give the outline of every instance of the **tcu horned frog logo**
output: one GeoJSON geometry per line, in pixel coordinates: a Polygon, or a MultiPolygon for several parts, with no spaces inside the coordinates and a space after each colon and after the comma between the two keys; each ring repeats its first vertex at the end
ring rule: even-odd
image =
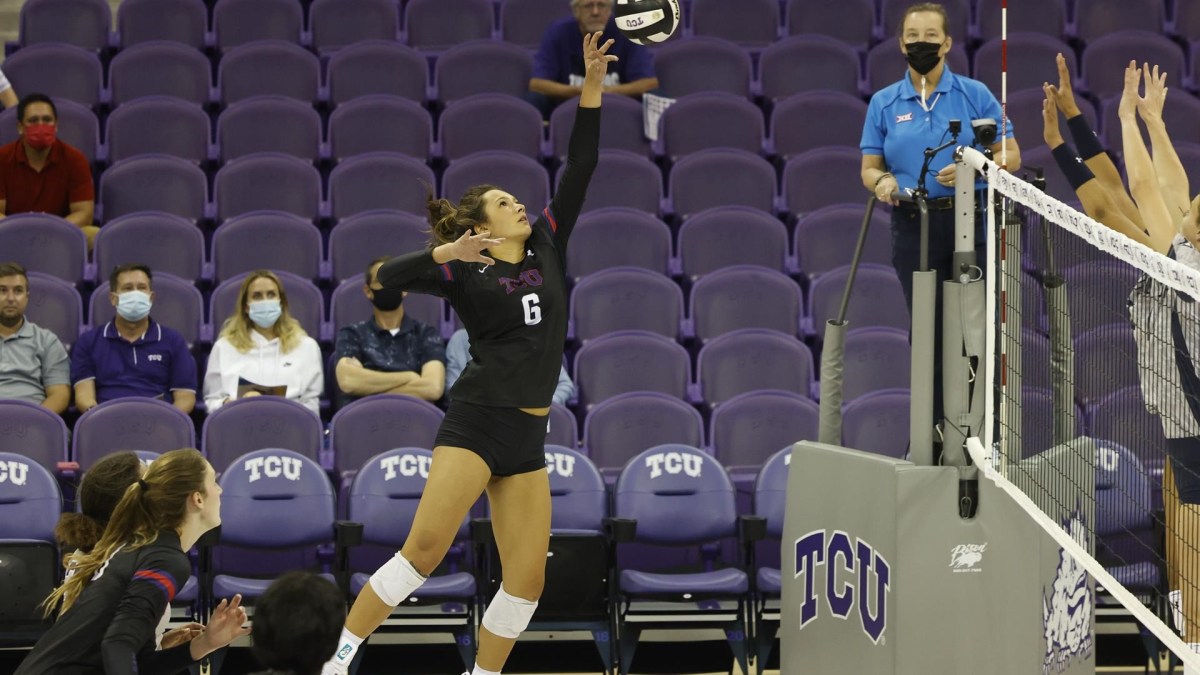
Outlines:
{"type": "MultiPolygon", "coordinates": [[[[1075,658],[1086,658],[1091,654],[1093,643],[1091,625],[1094,601],[1086,570],[1066,550],[1060,549],[1058,566],[1052,587],[1043,591],[1043,616],[1046,651],[1043,666],[1043,675],[1063,672],[1075,658]]],[[[1082,546],[1086,546],[1087,533],[1079,510],[1071,513],[1063,524],[1070,537],[1082,546]]]]}

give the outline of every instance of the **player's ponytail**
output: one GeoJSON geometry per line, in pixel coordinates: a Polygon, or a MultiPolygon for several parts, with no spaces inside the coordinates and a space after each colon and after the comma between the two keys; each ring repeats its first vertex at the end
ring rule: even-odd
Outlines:
{"type": "Polygon", "coordinates": [[[427,199],[427,208],[431,230],[431,248],[444,244],[453,242],[478,225],[488,222],[483,195],[489,191],[500,189],[490,184],[481,184],[468,189],[459,202],[457,206],[447,199],[436,199],[430,189],[427,199]]]}

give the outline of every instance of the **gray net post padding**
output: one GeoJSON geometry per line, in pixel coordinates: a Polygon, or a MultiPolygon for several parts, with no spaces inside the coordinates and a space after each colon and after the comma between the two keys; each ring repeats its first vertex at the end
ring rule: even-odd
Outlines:
{"type": "Polygon", "coordinates": [[[819,408],[819,429],[818,438],[822,443],[840,444],[842,435],[842,416],[844,356],[845,337],[847,330],[847,322],[830,320],[826,322],[821,367],[821,398],[819,408]]]}
{"type": "Polygon", "coordinates": [[[966,467],[968,460],[964,446],[967,438],[980,435],[984,417],[985,400],[982,368],[985,351],[984,343],[987,324],[985,313],[986,289],[982,279],[967,284],[951,281],[943,283],[944,310],[943,331],[943,382],[945,423],[942,462],[946,465],[966,467]]]}
{"type": "Polygon", "coordinates": [[[934,271],[914,272],[913,279],[912,324],[911,343],[912,347],[911,364],[910,433],[909,460],[920,466],[933,466],[933,383],[934,343],[934,309],[936,301],[937,275],[934,271]]]}
{"type": "Polygon", "coordinates": [[[1049,315],[1051,372],[1054,406],[1054,443],[1064,443],[1076,436],[1077,418],[1073,390],[1075,381],[1074,368],[1075,355],[1072,341],[1071,324],[1065,283],[1059,276],[1043,285],[1049,315]]]}

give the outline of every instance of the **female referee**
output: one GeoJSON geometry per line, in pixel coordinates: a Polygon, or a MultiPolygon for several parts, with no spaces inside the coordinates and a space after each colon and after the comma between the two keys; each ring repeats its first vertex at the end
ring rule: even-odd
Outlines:
{"type": "Polygon", "coordinates": [[[430,197],[429,209],[433,235],[432,249],[397,257],[382,266],[376,275],[384,286],[446,297],[463,321],[470,339],[472,358],[453,389],[451,404],[436,437],[431,471],[410,532],[402,549],[372,575],[349,612],[337,653],[324,670],[325,674],[346,673],[359,645],[438,566],[474,501],[486,490],[503,571],[503,584],[484,614],[473,675],[499,674],[518,636],[530,622],[542,590],[549,539],[551,502],[544,456],[547,417],[560,370],[568,316],[564,267],[566,246],[598,157],[601,94],[607,65],[617,58],[606,53],[613,41],[599,45],[600,32],[583,36],[586,74],[568,150],[567,165],[554,198],[531,225],[523,204],[498,186],[482,185],[469,189],[457,205],[430,197]]]}

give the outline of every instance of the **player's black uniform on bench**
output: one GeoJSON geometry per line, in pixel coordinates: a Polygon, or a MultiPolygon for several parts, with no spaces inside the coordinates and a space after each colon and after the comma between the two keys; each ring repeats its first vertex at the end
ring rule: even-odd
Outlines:
{"type": "Polygon", "coordinates": [[[39,641],[38,646],[18,668],[14,675],[148,675],[181,673],[193,663],[188,643],[157,652],[154,637],[146,641],[143,636],[152,636],[160,618],[178,591],[189,578],[191,567],[186,553],[182,551],[179,535],[172,531],[161,531],[154,542],[130,552],[118,550],[96,574],[80,596],[39,641]]]}

